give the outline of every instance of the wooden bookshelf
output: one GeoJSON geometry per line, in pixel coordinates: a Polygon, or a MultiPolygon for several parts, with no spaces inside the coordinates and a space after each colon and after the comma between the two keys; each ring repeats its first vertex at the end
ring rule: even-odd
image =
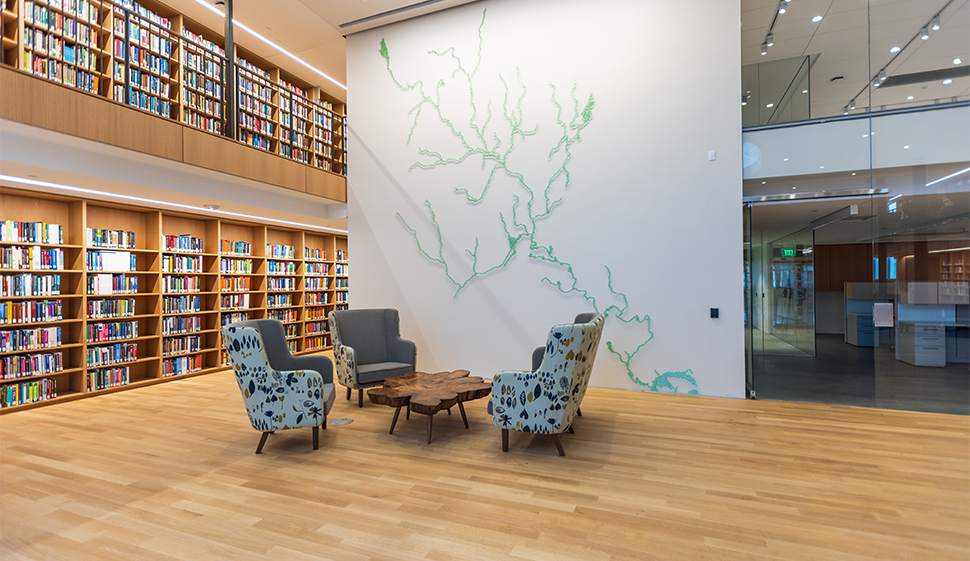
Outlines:
{"type": "MultiPolygon", "coordinates": [[[[163,3],[151,0],[8,0],[0,15],[3,43],[3,63],[38,77],[96,95],[214,134],[222,134],[226,125],[225,115],[227,90],[224,86],[227,64],[221,35],[183,16],[163,3]]],[[[237,139],[245,144],[314,167],[346,176],[345,105],[311,84],[299,80],[237,45],[238,121],[237,139]]]]}
{"type": "Polygon", "coordinates": [[[35,342],[0,347],[0,398],[15,393],[12,387],[27,384],[37,391],[54,391],[49,398],[1,408],[2,413],[102,394],[181,377],[205,374],[227,367],[220,330],[223,325],[242,319],[278,318],[283,322],[288,344],[294,354],[315,352],[332,346],[327,321],[329,313],[346,306],[334,285],[347,282],[346,237],[239,221],[61,196],[0,187],[0,221],[41,222],[60,226],[61,243],[0,241],[0,288],[17,285],[7,277],[44,287],[42,292],[16,293],[0,292],[0,307],[30,306],[61,311],[59,316],[34,318],[30,323],[0,323],[0,339],[35,342]],[[224,247],[223,240],[237,243],[243,252],[224,247]]]}

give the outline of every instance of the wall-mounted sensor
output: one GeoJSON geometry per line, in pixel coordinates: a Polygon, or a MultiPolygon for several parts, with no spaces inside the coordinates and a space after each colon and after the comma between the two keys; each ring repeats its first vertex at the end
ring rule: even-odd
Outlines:
{"type": "Polygon", "coordinates": [[[710,311],[710,317],[713,318],[719,318],[719,308],[711,308],[710,311]]]}

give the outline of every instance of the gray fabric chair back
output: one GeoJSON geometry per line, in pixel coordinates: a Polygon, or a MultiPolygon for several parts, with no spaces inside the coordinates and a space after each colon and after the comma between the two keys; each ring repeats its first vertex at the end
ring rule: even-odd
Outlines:
{"type": "Polygon", "coordinates": [[[290,353],[286,343],[285,333],[281,322],[271,319],[256,319],[237,322],[231,325],[239,327],[252,327],[259,332],[263,342],[263,348],[271,368],[278,371],[300,370],[310,368],[318,371],[325,383],[333,383],[333,367],[331,362],[323,357],[314,357],[326,359],[314,361],[312,365],[308,364],[307,357],[296,358],[290,353]]]}
{"type": "Polygon", "coordinates": [[[332,335],[339,339],[340,344],[349,346],[356,350],[357,364],[375,364],[389,361],[388,341],[400,338],[399,315],[396,309],[356,309],[331,312],[336,316],[339,332],[332,335]]]}

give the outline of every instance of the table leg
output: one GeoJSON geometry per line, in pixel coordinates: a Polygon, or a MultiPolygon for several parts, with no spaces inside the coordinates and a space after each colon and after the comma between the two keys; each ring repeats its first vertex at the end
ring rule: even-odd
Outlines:
{"type": "Polygon", "coordinates": [[[393,431],[395,426],[398,419],[401,408],[401,406],[398,406],[395,411],[392,422],[390,427],[389,434],[393,434],[393,431]]]}
{"type": "Polygon", "coordinates": [[[429,414],[428,417],[427,439],[427,443],[430,444],[432,439],[433,421],[433,414],[429,414]]]}
{"type": "Polygon", "coordinates": [[[465,428],[468,429],[469,427],[467,419],[466,414],[461,401],[460,402],[459,400],[458,405],[464,424],[465,428]]]}

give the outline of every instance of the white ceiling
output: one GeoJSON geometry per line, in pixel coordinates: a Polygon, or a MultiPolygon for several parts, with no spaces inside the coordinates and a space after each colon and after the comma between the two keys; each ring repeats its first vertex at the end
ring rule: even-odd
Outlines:
{"type": "MultiPolygon", "coordinates": [[[[961,57],[963,67],[970,64],[970,0],[794,0],[787,5],[787,14],[779,15],[773,31],[774,43],[765,56],[761,55],[761,47],[779,4],[778,0],[741,0],[742,37],[741,42],[742,66],[803,56],[818,55],[811,73],[811,118],[841,115],[844,107],[858,94],[855,114],[869,105],[869,90],[873,89],[871,105],[878,110],[881,105],[892,108],[951,101],[954,96],[961,100],[970,98],[970,77],[954,79],[952,84],[945,85],[940,81],[884,88],[868,88],[869,80],[896,56],[886,71],[889,76],[953,68],[955,57],[961,57]],[[894,46],[904,47],[943,6],[940,30],[931,33],[928,41],[918,39],[896,55],[889,51],[894,46]],[[824,18],[818,23],[812,22],[812,18],[819,15],[824,18]],[[843,76],[843,80],[830,82],[836,76],[843,76]]],[[[742,93],[752,89],[752,84],[744,84],[742,93]]],[[[762,104],[779,100],[760,100],[762,104]]]]}
{"type": "MultiPolygon", "coordinates": [[[[346,85],[346,57],[345,36],[352,33],[468,3],[475,0],[318,0],[233,0],[234,19],[282,47],[342,84],[346,85]],[[374,16],[380,16],[371,21],[350,25],[345,24],[374,16]],[[398,13],[386,14],[396,10],[403,10],[398,13]]],[[[239,28],[233,37],[237,44],[307,82],[320,87],[325,92],[341,101],[346,101],[346,91],[239,28]]],[[[176,11],[222,35],[224,27],[224,19],[194,0],[160,0],[176,11]]],[[[209,5],[214,5],[214,1],[208,0],[209,5]]]]}

